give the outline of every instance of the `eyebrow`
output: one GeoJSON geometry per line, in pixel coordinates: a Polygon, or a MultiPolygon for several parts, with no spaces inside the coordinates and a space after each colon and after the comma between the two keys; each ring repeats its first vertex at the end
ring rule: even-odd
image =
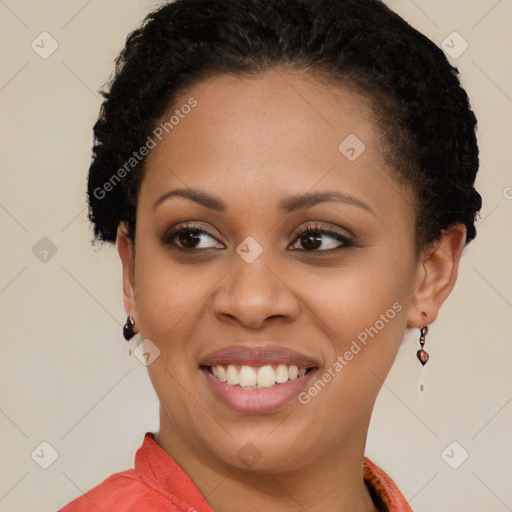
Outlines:
{"type": "Polygon", "coordinates": [[[170,198],[177,196],[186,198],[215,211],[223,212],[227,209],[227,205],[222,199],[217,196],[214,196],[196,189],[188,188],[181,188],[177,189],[174,189],[167,192],[158,199],[153,205],[152,209],[155,210],[161,203],[170,198]]]}
{"type": "Polygon", "coordinates": [[[332,191],[329,190],[325,191],[311,192],[288,197],[280,201],[279,204],[279,208],[289,213],[297,210],[310,208],[322,202],[334,201],[352,205],[366,210],[371,214],[376,215],[375,211],[366,203],[360,199],[351,195],[337,191],[332,191]]]}
{"type": "MultiPolygon", "coordinates": [[[[278,203],[279,209],[289,213],[299,210],[311,208],[319,203],[333,201],[352,205],[358,207],[367,211],[373,215],[376,215],[375,211],[366,203],[360,199],[351,195],[337,191],[325,190],[327,191],[310,192],[287,197],[278,203]]],[[[223,212],[227,211],[227,205],[221,198],[196,189],[188,188],[179,188],[168,191],[155,202],[152,208],[154,210],[163,202],[173,197],[184,197],[214,211],[223,212]]]]}

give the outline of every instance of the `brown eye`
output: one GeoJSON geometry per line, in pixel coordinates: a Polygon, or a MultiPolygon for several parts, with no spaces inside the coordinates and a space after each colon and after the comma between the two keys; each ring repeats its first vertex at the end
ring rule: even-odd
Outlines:
{"type": "Polygon", "coordinates": [[[309,233],[301,235],[300,240],[303,248],[307,250],[314,250],[319,248],[322,244],[322,236],[318,234],[310,234],[309,233]]]}
{"type": "Polygon", "coordinates": [[[218,242],[214,237],[204,230],[196,227],[184,226],[173,228],[173,229],[166,233],[162,240],[163,245],[168,245],[180,250],[187,250],[191,251],[196,250],[216,248],[223,248],[224,246],[218,242]]]}
{"type": "Polygon", "coordinates": [[[319,253],[334,251],[349,247],[354,245],[354,242],[348,237],[334,231],[319,227],[309,227],[298,233],[296,237],[296,242],[291,249],[319,253]],[[295,247],[299,242],[302,247],[295,247]]]}
{"type": "Polygon", "coordinates": [[[199,231],[193,230],[189,230],[187,231],[183,231],[178,234],[176,238],[183,247],[190,248],[195,248],[199,243],[201,239],[199,231]]]}

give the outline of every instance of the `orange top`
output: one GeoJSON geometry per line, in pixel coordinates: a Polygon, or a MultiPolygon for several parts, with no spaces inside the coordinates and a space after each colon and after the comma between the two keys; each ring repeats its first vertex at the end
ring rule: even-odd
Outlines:
{"type": "MultiPolygon", "coordinates": [[[[59,512],[135,512],[213,512],[194,483],[185,472],[155,440],[152,432],[146,432],[141,447],[136,451],[134,468],[114,474],[92,489],[63,507],[59,512]]],[[[373,499],[379,509],[388,512],[412,512],[412,510],[390,477],[370,460],[364,457],[364,478],[370,490],[373,499]]]]}

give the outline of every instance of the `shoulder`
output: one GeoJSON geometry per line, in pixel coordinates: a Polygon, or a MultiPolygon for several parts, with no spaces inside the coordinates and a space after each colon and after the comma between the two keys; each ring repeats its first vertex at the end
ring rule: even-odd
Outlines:
{"type": "Polygon", "coordinates": [[[181,509],[177,507],[164,496],[156,493],[139,479],[134,469],[130,469],[112,475],[88,491],[61,508],[58,512],[98,512],[98,510],[112,512],[129,512],[151,511],[181,512],[181,509]]]}
{"type": "Polygon", "coordinates": [[[189,512],[193,511],[206,512],[212,512],[204,498],[184,471],[155,441],[153,433],[147,431],[142,444],[135,453],[134,468],[113,474],[88,491],[61,508],[59,512],[159,512],[189,512]]]}

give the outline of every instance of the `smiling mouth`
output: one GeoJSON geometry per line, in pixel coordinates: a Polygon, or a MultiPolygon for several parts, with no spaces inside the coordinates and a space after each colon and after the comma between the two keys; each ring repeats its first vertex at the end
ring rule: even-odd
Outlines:
{"type": "Polygon", "coordinates": [[[314,369],[313,367],[308,368],[285,364],[256,366],[229,364],[225,365],[218,364],[213,366],[202,366],[203,370],[207,371],[220,381],[234,387],[249,389],[261,389],[270,388],[297,379],[301,378],[314,369]]]}

